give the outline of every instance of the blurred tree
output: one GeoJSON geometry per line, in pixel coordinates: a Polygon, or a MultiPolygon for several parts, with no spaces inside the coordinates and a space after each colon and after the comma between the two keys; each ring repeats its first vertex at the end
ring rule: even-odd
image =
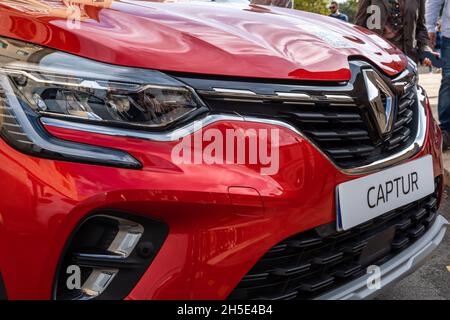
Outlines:
{"type": "Polygon", "coordinates": [[[328,6],[330,2],[331,1],[325,0],[295,0],[295,9],[311,12],[327,15],[329,14],[328,6]]]}
{"type": "Polygon", "coordinates": [[[354,23],[355,20],[358,7],[358,0],[348,0],[340,4],[340,11],[345,14],[349,17],[349,22],[354,23]]]}

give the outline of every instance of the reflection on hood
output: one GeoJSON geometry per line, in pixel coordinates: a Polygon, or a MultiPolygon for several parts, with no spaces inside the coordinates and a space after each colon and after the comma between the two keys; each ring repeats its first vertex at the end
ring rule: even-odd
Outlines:
{"type": "Polygon", "coordinates": [[[28,14],[36,15],[49,14],[53,16],[65,19],[69,18],[83,21],[90,18],[95,18],[89,12],[88,8],[110,8],[115,0],[37,0],[0,0],[0,4],[28,14]]]}

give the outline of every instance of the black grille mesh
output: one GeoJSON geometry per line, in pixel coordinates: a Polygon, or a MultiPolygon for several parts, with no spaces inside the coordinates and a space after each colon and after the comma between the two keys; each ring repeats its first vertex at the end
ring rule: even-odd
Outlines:
{"type": "MultiPolygon", "coordinates": [[[[185,77],[178,78],[195,89],[214,113],[237,114],[254,117],[279,120],[293,125],[306,136],[324,153],[340,167],[346,169],[364,166],[393,155],[413,143],[417,134],[419,107],[415,73],[411,69],[404,77],[393,79],[379,73],[380,79],[393,91],[393,129],[389,134],[383,135],[379,132],[375,114],[370,105],[363,70],[374,70],[370,65],[359,62],[351,62],[352,79],[345,83],[332,83],[311,82],[307,84],[301,83],[273,83],[265,81],[256,82],[244,79],[224,79],[185,77]],[[228,94],[217,92],[217,88],[228,90],[228,94]],[[288,97],[296,94],[301,94],[297,99],[288,97]],[[254,94],[245,95],[246,91],[254,94]],[[311,99],[304,99],[305,95],[311,99]]],[[[387,100],[380,91],[382,102],[387,100]]]]}
{"type": "Polygon", "coordinates": [[[292,124],[315,144],[337,164],[342,168],[351,168],[366,165],[394,154],[413,142],[417,133],[417,110],[418,106],[415,86],[411,86],[407,92],[399,96],[395,113],[393,127],[391,135],[383,140],[376,134],[373,121],[369,113],[368,103],[357,99],[351,104],[338,104],[333,101],[318,101],[313,104],[291,104],[268,101],[264,103],[245,101],[236,102],[205,98],[206,102],[216,110],[235,110],[240,113],[257,116],[263,114],[267,117],[275,116],[276,119],[292,124]]]}
{"type": "Polygon", "coordinates": [[[416,121],[413,121],[417,106],[416,101],[415,89],[413,86],[403,95],[399,97],[396,117],[393,126],[392,135],[387,139],[383,141],[376,141],[370,136],[368,125],[363,114],[363,109],[355,107],[332,107],[316,108],[315,110],[299,111],[291,114],[292,120],[299,129],[314,142],[340,166],[343,168],[348,168],[367,164],[396,152],[413,141],[416,133],[416,121]]]}

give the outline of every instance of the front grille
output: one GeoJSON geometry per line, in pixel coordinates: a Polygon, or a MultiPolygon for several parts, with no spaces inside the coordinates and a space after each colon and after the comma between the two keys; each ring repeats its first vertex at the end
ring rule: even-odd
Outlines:
{"type": "Polygon", "coordinates": [[[425,233],[435,220],[437,216],[437,202],[441,179],[437,178],[435,184],[435,194],[388,213],[364,224],[343,232],[325,231],[334,227],[329,225],[304,232],[294,236],[278,244],[269,250],[243,279],[231,294],[228,299],[265,299],[270,300],[293,299],[311,299],[342,285],[366,273],[366,268],[371,265],[381,265],[412,244],[425,233]]]}
{"type": "MultiPolygon", "coordinates": [[[[229,113],[280,120],[293,125],[340,167],[346,169],[367,165],[395,154],[413,143],[417,134],[418,114],[417,88],[414,84],[416,77],[413,71],[408,74],[407,79],[394,80],[380,74],[380,79],[388,85],[394,94],[392,131],[388,134],[382,134],[377,126],[376,116],[370,104],[363,71],[373,70],[369,64],[361,62],[351,62],[352,79],[346,83],[315,83],[281,84],[240,80],[207,79],[182,77],[178,78],[196,89],[214,113],[229,113]],[[217,88],[221,88],[225,90],[218,93],[217,88]]],[[[381,100],[386,104],[386,96],[381,95],[381,100]]]]}
{"type": "Polygon", "coordinates": [[[374,139],[370,131],[369,121],[364,109],[357,106],[345,107],[332,107],[328,105],[321,106],[317,105],[307,108],[298,108],[299,110],[292,114],[291,122],[342,168],[348,168],[365,165],[399,151],[414,140],[416,132],[416,121],[413,121],[417,106],[415,88],[411,87],[405,94],[401,95],[398,101],[398,111],[393,126],[392,134],[384,140],[374,139]]]}

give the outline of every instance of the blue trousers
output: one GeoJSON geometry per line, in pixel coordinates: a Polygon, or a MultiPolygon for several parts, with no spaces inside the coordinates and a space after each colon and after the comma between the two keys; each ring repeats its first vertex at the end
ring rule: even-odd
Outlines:
{"type": "Polygon", "coordinates": [[[438,108],[440,124],[441,128],[446,131],[450,133],[450,38],[442,37],[441,59],[445,60],[444,61],[444,66],[442,70],[442,81],[439,93],[439,97],[438,108]]]}

